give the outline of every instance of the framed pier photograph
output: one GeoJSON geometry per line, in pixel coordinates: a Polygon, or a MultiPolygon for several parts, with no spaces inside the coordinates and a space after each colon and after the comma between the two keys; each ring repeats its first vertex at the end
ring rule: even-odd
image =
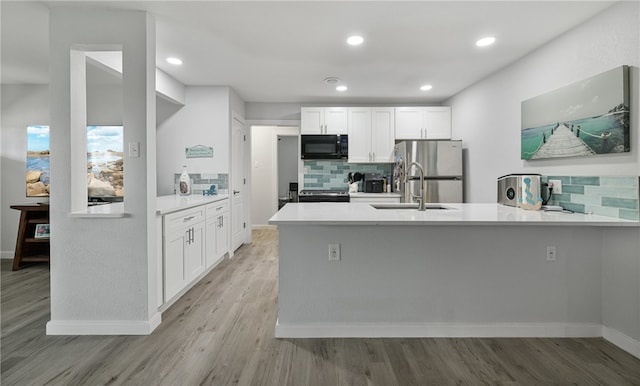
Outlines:
{"type": "Polygon", "coordinates": [[[621,153],[630,152],[629,93],[628,66],[622,66],[524,101],[521,105],[521,159],[526,160],[565,157],[590,156],[601,154],[621,153]]]}

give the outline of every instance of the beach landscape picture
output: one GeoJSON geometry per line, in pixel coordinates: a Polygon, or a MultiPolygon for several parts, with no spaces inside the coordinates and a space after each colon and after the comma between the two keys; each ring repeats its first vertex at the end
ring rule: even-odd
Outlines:
{"type": "Polygon", "coordinates": [[[87,126],[87,174],[88,198],[95,199],[110,197],[124,197],[124,191],[123,134],[123,126],[87,126]]]}
{"type": "Polygon", "coordinates": [[[628,66],[622,66],[522,102],[521,107],[521,159],[526,160],[565,157],[590,156],[601,154],[622,153],[630,151],[630,141],[628,71],[628,66]]]}
{"type": "Polygon", "coordinates": [[[27,145],[26,168],[26,197],[40,197],[49,196],[50,186],[50,154],[49,127],[44,125],[27,125],[27,145]]]}

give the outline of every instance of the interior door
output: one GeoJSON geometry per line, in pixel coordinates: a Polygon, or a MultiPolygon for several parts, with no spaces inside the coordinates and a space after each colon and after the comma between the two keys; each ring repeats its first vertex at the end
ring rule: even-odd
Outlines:
{"type": "Polygon", "coordinates": [[[231,194],[232,216],[232,249],[234,251],[244,243],[246,238],[246,224],[244,206],[244,198],[245,194],[244,189],[246,186],[246,179],[244,173],[244,152],[246,137],[246,133],[244,123],[235,118],[232,121],[232,147],[233,151],[232,158],[232,171],[231,182],[232,190],[231,194]]]}

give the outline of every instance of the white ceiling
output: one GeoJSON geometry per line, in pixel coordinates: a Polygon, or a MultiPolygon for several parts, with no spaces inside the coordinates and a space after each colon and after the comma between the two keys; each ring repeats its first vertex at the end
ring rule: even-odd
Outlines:
{"type": "Polygon", "coordinates": [[[157,21],[157,66],[186,85],[230,85],[248,102],[350,103],[438,103],[518,59],[593,16],[615,2],[609,1],[254,1],[160,1],[12,2],[2,0],[1,5],[2,83],[48,83],[48,7],[98,7],[149,11],[157,21]],[[339,77],[350,89],[341,94],[322,80],[329,76],[339,77]],[[481,50],[474,45],[478,37],[496,35],[497,43],[481,50]],[[346,46],[345,39],[354,32],[365,37],[364,45],[357,47],[346,46]],[[167,56],[178,56],[185,61],[180,68],[165,63],[167,56]],[[419,85],[431,83],[434,89],[427,92],[419,91],[419,85]]]}

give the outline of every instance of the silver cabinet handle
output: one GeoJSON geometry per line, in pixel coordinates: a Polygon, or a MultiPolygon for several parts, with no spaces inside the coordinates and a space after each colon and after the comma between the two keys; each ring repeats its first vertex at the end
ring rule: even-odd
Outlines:
{"type": "Polygon", "coordinates": [[[372,161],[375,161],[376,159],[375,152],[373,152],[372,155],[372,161]]]}
{"type": "Polygon", "coordinates": [[[236,190],[234,190],[233,193],[235,195],[240,193],[240,191],[236,190]]]}
{"type": "Polygon", "coordinates": [[[195,218],[195,216],[190,216],[185,218],[184,217],[183,222],[185,222],[189,221],[195,218]]]}
{"type": "Polygon", "coordinates": [[[222,205],[221,207],[217,207],[216,210],[216,211],[220,211],[223,207],[222,205]]]}

